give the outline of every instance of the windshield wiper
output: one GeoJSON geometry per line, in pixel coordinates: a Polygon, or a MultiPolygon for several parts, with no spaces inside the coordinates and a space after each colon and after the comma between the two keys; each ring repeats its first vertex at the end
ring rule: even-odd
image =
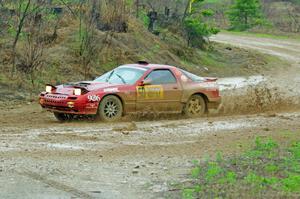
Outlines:
{"type": "Polygon", "coordinates": [[[127,84],[124,78],[118,74],[116,73],[114,74],[118,77],[119,77],[124,84],[127,84]]]}
{"type": "Polygon", "coordinates": [[[109,82],[110,78],[111,78],[115,71],[113,70],[108,77],[107,77],[105,81],[108,82],[109,82]]]}

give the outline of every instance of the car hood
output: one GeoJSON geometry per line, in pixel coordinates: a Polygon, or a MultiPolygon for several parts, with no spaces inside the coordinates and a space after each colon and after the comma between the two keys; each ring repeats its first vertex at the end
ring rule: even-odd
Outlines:
{"type": "Polygon", "coordinates": [[[83,89],[87,91],[90,91],[113,88],[118,88],[119,86],[123,86],[125,85],[117,84],[103,83],[91,81],[80,81],[82,82],[69,83],[57,86],[56,87],[56,93],[63,94],[73,94],[74,87],[75,88],[79,88],[83,89]]]}

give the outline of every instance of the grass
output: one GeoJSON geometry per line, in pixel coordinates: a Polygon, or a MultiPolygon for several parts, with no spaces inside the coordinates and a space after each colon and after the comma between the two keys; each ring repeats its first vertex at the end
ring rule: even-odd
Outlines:
{"type": "Polygon", "coordinates": [[[183,185],[182,192],[182,198],[186,199],[203,198],[290,198],[300,198],[300,140],[296,141],[288,146],[279,145],[278,143],[271,139],[256,138],[254,147],[240,155],[226,159],[222,157],[221,153],[217,154],[214,160],[207,158],[203,162],[194,161],[194,167],[191,172],[192,181],[187,184],[183,185]]]}
{"type": "Polygon", "coordinates": [[[262,33],[247,32],[233,31],[222,30],[221,32],[224,33],[232,34],[242,36],[258,37],[261,38],[278,39],[285,39],[283,40],[291,39],[295,40],[300,41],[300,35],[298,34],[291,34],[293,33],[288,34],[286,33],[282,34],[278,34],[262,33]]]}

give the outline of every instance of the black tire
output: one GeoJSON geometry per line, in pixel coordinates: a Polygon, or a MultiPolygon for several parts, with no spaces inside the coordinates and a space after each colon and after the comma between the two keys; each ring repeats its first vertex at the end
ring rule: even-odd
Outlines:
{"type": "Polygon", "coordinates": [[[207,105],[205,99],[200,95],[194,95],[190,97],[190,98],[186,104],[183,111],[183,114],[188,117],[191,118],[201,117],[205,115],[207,109],[207,105]]]}
{"type": "Polygon", "coordinates": [[[73,119],[73,115],[69,114],[59,113],[55,112],[54,115],[57,120],[61,122],[71,121],[73,119]]]}
{"type": "Polygon", "coordinates": [[[99,119],[105,122],[112,122],[120,120],[122,116],[123,112],[123,106],[121,101],[118,97],[111,95],[107,96],[100,102],[98,109],[98,113],[99,119]]]}

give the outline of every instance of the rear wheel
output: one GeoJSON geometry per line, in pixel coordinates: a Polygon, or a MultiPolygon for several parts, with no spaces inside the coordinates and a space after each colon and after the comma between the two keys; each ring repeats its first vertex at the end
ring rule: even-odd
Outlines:
{"type": "Polygon", "coordinates": [[[191,118],[200,117],[204,115],[206,111],[207,107],[206,102],[202,96],[198,95],[194,95],[192,96],[191,96],[184,108],[183,112],[186,116],[191,118]]]}
{"type": "Polygon", "coordinates": [[[56,113],[55,111],[54,115],[57,120],[61,122],[64,122],[69,121],[73,119],[73,115],[69,114],[61,113],[56,113]]]}
{"type": "Polygon", "coordinates": [[[111,95],[106,97],[100,102],[98,110],[98,115],[101,120],[107,122],[111,122],[118,121],[122,116],[123,111],[123,107],[122,103],[118,97],[111,95]]]}

